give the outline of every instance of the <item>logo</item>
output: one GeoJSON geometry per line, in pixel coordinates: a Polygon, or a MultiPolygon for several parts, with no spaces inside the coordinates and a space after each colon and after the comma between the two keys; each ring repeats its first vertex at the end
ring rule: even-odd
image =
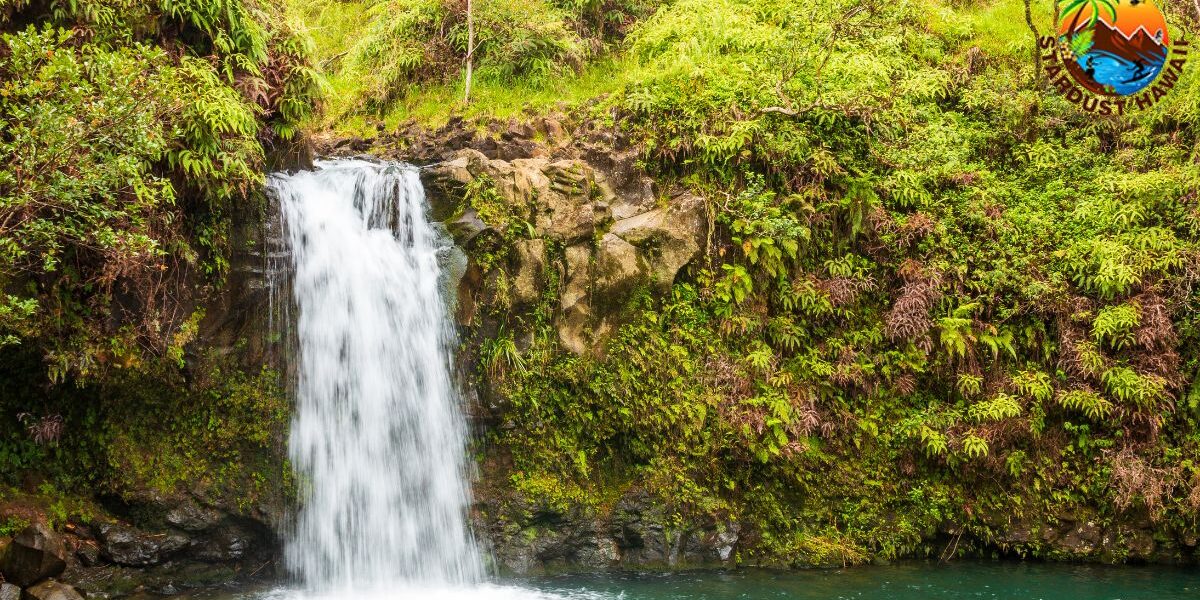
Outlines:
{"type": "Polygon", "coordinates": [[[1072,102],[1077,103],[1085,110],[1105,114],[1123,114],[1132,110],[1145,110],[1158,102],[1177,83],[1186,60],[1188,45],[1186,39],[1172,40],[1164,15],[1152,0],[1070,0],[1065,2],[1057,19],[1057,36],[1041,39],[1042,49],[1051,52],[1042,58],[1048,62],[1047,73],[1051,83],[1072,102]]]}

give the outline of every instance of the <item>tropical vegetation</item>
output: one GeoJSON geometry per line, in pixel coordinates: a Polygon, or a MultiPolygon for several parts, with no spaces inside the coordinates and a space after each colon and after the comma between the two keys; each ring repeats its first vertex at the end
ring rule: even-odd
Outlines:
{"type": "MultiPolygon", "coordinates": [[[[0,440],[0,461],[53,474],[60,489],[85,490],[99,477],[115,488],[185,485],[218,462],[233,471],[244,443],[270,450],[286,415],[269,371],[224,378],[220,367],[192,378],[203,303],[227,274],[231,222],[254,212],[266,154],[305,131],[324,137],[373,136],[411,125],[431,130],[464,117],[475,128],[547,115],[614,134],[662,189],[685,189],[705,198],[714,227],[707,247],[664,297],[643,289],[627,298],[622,325],[598,354],[580,357],[562,349],[553,330],[556,286],[527,315],[483,306],[505,325],[489,333],[473,371],[500,398],[501,424],[480,437],[477,449],[513,494],[549,506],[603,512],[632,487],[653,494],[677,523],[705,518],[739,523],[748,531],[741,561],[841,563],[945,552],[938,535],[968,533],[954,551],[1055,555],[1042,541],[999,542],[1015,523],[1048,524],[1070,514],[1111,526],[1148,519],[1167,546],[1200,536],[1200,79],[1193,65],[1151,110],[1102,118],[1083,112],[1046,86],[1036,40],[1055,31],[1055,2],[1002,0],[475,0],[475,88],[464,104],[465,3],[442,0],[292,0],[7,2],[0,3],[0,337],[5,362],[3,419],[28,434],[0,440]],[[140,410],[166,415],[175,437],[112,424],[140,410]],[[104,434],[71,441],[85,422],[104,434]],[[63,436],[54,446],[38,427],[63,436]]],[[[1163,6],[1179,37],[1200,29],[1200,14],[1183,2],[1163,6]]],[[[479,264],[502,270],[503,246],[479,264]]],[[[239,470],[226,481],[266,483],[239,470]]],[[[513,217],[496,209],[493,224],[513,217]]]]}

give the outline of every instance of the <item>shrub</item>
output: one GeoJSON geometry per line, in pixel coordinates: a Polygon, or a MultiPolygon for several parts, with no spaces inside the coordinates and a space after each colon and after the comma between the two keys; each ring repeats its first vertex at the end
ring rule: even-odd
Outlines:
{"type": "Polygon", "coordinates": [[[10,292],[0,304],[0,338],[7,343],[30,343],[45,349],[54,379],[93,375],[111,366],[132,366],[144,359],[177,355],[190,337],[185,328],[205,283],[219,283],[226,269],[228,219],[234,207],[252,198],[260,182],[265,144],[293,136],[312,109],[317,78],[307,63],[307,44],[282,23],[278,6],[240,0],[143,2],[86,0],[12,5],[0,14],[0,198],[0,285],[10,292]],[[18,22],[41,22],[19,31],[10,30],[18,22]]]}
{"type": "MultiPolygon", "coordinates": [[[[365,35],[349,50],[350,58],[341,77],[357,79],[355,94],[361,95],[367,108],[381,109],[405,94],[409,86],[423,82],[448,82],[460,78],[467,50],[468,33],[465,18],[465,3],[442,0],[379,0],[371,5],[367,13],[370,20],[365,35]]],[[[584,46],[577,33],[568,26],[566,13],[543,0],[482,0],[474,3],[476,77],[500,81],[520,80],[537,83],[577,67],[584,56],[584,46]]]]}

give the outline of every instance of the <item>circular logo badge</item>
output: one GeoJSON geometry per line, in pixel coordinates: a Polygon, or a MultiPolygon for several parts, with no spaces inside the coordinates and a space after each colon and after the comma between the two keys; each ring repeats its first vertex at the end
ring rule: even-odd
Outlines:
{"type": "Polygon", "coordinates": [[[1170,41],[1166,20],[1152,0],[1071,0],[1064,2],[1058,21],[1058,39],[1068,71],[1079,85],[1096,94],[1108,96],[1127,96],[1135,94],[1154,82],[1167,60],[1170,41]]]}

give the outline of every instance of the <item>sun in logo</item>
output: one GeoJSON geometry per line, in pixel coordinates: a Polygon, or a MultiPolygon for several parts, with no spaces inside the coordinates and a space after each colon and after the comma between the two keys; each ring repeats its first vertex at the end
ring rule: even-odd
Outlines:
{"type": "Polygon", "coordinates": [[[1152,84],[1162,70],[1169,54],[1170,40],[1165,17],[1152,0],[1068,0],[1058,16],[1058,40],[1068,72],[1079,85],[1096,94],[1108,96],[1131,96],[1152,84]]]}

